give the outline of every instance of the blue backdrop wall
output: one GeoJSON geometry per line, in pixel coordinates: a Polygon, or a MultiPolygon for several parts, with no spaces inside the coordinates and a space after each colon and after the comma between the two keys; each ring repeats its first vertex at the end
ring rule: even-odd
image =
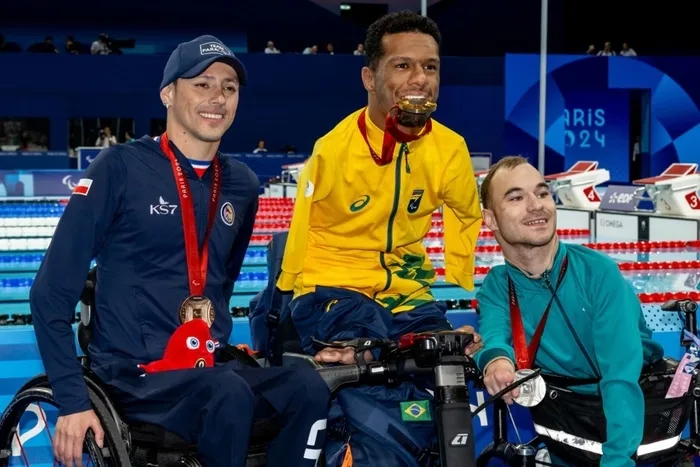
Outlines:
{"type": "MultiPolygon", "coordinates": [[[[657,175],[674,162],[700,163],[700,88],[697,78],[700,68],[700,57],[598,57],[556,55],[547,57],[546,172],[551,173],[563,170],[577,160],[596,160],[611,171],[611,180],[629,181],[630,121],[630,93],[635,92],[643,96],[639,103],[642,154],[648,175],[657,175]]],[[[505,151],[525,154],[536,164],[539,106],[539,55],[507,55],[506,60],[505,97],[505,151]]]]}
{"type": "MultiPolygon", "coordinates": [[[[613,181],[629,181],[630,120],[630,93],[646,89],[642,120],[648,129],[641,140],[649,174],[658,174],[673,162],[700,162],[700,88],[694,78],[700,70],[700,58],[648,57],[638,58],[553,55],[548,58],[547,98],[547,173],[560,171],[579,159],[595,159],[610,170],[613,181]]],[[[50,119],[50,150],[65,151],[68,146],[68,120],[74,117],[133,117],[137,136],[150,133],[151,120],[165,118],[157,89],[167,56],[69,56],[6,54],[0,57],[0,117],[46,117],[50,119]]],[[[241,56],[249,69],[251,84],[243,91],[237,119],[221,146],[226,153],[251,151],[262,138],[273,151],[293,144],[299,153],[309,153],[315,140],[351,112],[365,104],[367,98],[360,79],[362,57],[246,54],[241,56]]],[[[464,136],[473,152],[492,152],[495,160],[505,154],[524,154],[536,164],[538,127],[539,55],[509,55],[505,58],[444,58],[440,98],[436,118],[464,136]]],[[[41,164],[22,164],[20,156],[2,168],[41,168],[41,164]]],[[[67,168],[67,162],[56,158],[51,168],[67,168]]]]}
{"type": "MultiPolygon", "coordinates": [[[[149,133],[151,119],[165,118],[165,112],[158,95],[158,89],[167,55],[79,56],[54,55],[0,54],[0,117],[50,117],[50,150],[65,151],[68,146],[68,120],[75,117],[129,117],[135,119],[135,132],[137,136],[149,133]]],[[[365,105],[367,96],[359,77],[364,58],[352,56],[330,56],[242,54],[241,58],[249,70],[250,83],[242,92],[237,119],[221,145],[225,152],[251,151],[260,139],[265,139],[270,150],[278,150],[289,144],[295,145],[300,153],[311,151],[315,140],[329,130],[347,114],[365,105]]],[[[444,59],[441,94],[436,118],[464,135],[473,151],[501,153],[503,141],[503,60],[496,58],[449,58],[444,59]]]]}

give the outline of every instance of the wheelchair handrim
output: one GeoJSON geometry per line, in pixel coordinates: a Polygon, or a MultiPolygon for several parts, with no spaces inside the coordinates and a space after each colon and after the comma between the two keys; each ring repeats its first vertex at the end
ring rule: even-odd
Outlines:
{"type": "MultiPolygon", "coordinates": [[[[115,422],[111,417],[109,410],[91,390],[90,395],[94,410],[105,432],[104,442],[105,448],[100,450],[91,432],[87,433],[85,441],[86,450],[96,467],[108,467],[103,454],[109,453],[109,457],[118,467],[132,467],[124,442],[120,439],[114,439],[115,435],[120,436],[115,422]]],[[[44,403],[56,406],[51,389],[44,387],[37,387],[23,390],[15,396],[6,409],[0,421],[0,451],[11,450],[12,440],[16,433],[15,428],[20,421],[28,406],[33,403],[44,403]]],[[[6,460],[0,459],[0,467],[6,467],[9,463],[9,456],[6,460]]]]}

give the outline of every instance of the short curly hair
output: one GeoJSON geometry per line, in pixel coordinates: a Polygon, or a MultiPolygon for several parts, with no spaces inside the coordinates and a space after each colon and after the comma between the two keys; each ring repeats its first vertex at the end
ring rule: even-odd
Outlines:
{"type": "Polygon", "coordinates": [[[366,66],[373,70],[375,70],[384,53],[382,42],[384,36],[394,34],[409,32],[416,32],[431,35],[440,47],[441,41],[441,35],[437,24],[429,18],[420,15],[412,11],[406,10],[389,14],[382,17],[373,23],[368,29],[365,41],[365,50],[366,66]]]}

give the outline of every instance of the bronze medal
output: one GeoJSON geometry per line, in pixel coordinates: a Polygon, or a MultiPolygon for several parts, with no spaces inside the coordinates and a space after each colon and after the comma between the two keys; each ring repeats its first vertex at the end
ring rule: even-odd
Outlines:
{"type": "Polygon", "coordinates": [[[180,322],[183,324],[197,318],[203,319],[210,328],[215,320],[215,310],[210,299],[200,295],[194,295],[187,298],[182,304],[179,312],[180,322]]]}

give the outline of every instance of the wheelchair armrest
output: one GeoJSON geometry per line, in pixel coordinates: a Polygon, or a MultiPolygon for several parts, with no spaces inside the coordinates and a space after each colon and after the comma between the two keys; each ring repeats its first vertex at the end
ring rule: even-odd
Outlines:
{"type": "Polygon", "coordinates": [[[77,329],[77,334],[79,346],[85,356],[89,355],[88,354],[88,347],[91,341],[92,337],[92,330],[90,326],[80,322],[77,329]]]}
{"type": "Polygon", "coordinates": [[[322,364],[314,360],[315,359],[311,356],[299,353],[285,352],[282,357],[282,367],[308,367],[316,369],[323,368],[322,364]]]}
{"type": "Polygon", "coordinates": [[[258,360],[254,356],[250,355],[244,350],[241,349],[234,345],[228,344],[219,349],[217,359],[218,362],[224,363],[236,360],[246,366],[253,367],[258,367],[262,366],[258,360]]]}
{"type": "Polygon", "coordinates": [[[670,357],[664,357],[660,360],[658,360],[642,370],[645,371],[654,373],[667,371],[673,373],[681,362],[680,361],[670,357]]]}
{"type": "Polygon", "coordinates": [[[647,366],[642,369],[642,373],[644,376],[659,375],[665,374],[674,373],[680,362],[670,357],[663,357],[663,358],[647,366]]]}
{"type": "Polygon", "coordinates": [[[664,357],[647,366],[643,366],[639,381],[641,385],[644,384],[655,381],[659,378],[668,378],[674,375],[680,362],[679,361],[669,357],[664,357]]]}

